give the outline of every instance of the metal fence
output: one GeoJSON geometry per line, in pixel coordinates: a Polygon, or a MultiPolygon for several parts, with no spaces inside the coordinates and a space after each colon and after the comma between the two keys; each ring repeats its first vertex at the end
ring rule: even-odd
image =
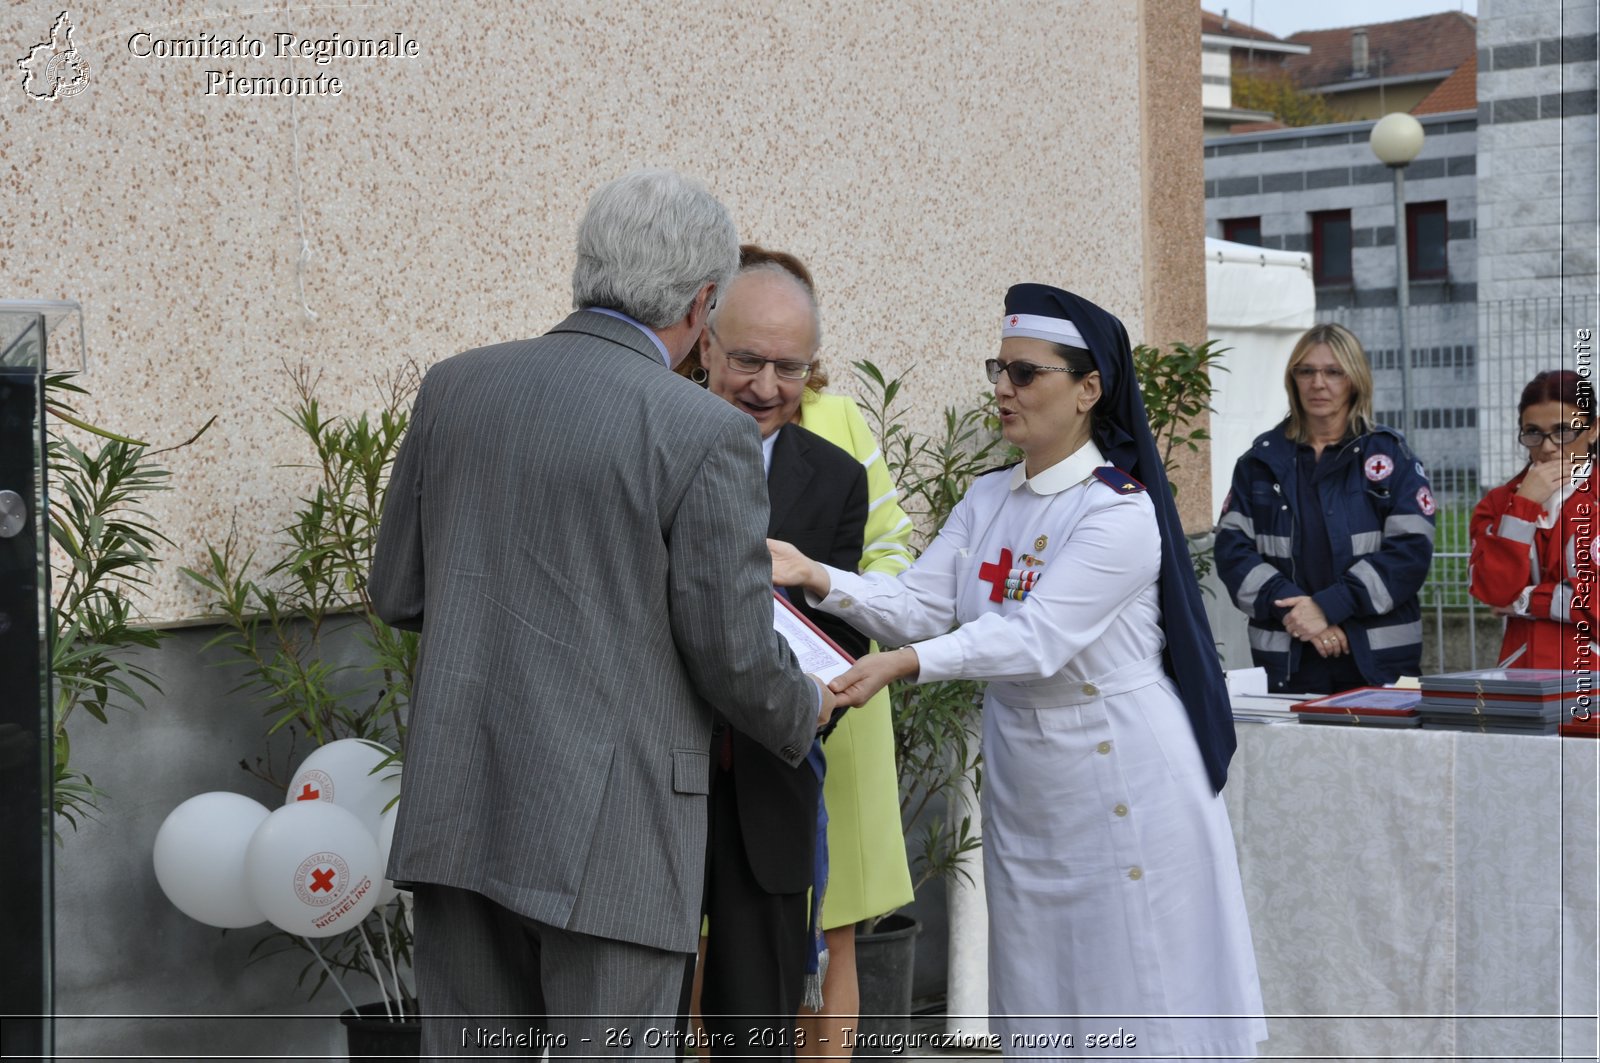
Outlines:
{"type": "MultiPolygon", "coordinates": [[[[1479,667],[1494,663],[1503,623],[1469,595],[1470,517],[1483,492],[1518,472],[1527,458],[1516,440],[1516,404],[1524,384],[1540,371],[1566,367],[1594,377],[1590,356],[1574,349],[1579,329],[1596,328],[1596,298],[1584,296],[1411,306],[1407,311],[1411,420],[1408,441],[1428,469],[1437,505],[1435,555],[1421,599],[1433,621],[1423,664],[1426,671],[1479,667]]],[[[1318,311],[1317,320],[1344,323],[1363,341],[1373,368],[1375,409],[1379,422],[1401,427],[1401,380],[1397,309],[1391,306],[1318,311]]]]}

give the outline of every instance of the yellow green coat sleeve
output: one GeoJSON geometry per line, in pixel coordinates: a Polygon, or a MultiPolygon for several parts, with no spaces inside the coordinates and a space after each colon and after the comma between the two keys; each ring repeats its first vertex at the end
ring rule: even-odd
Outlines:
{"type": "MultiPolygon", "coordinates": [[[[828,832],[830,872],[822,923],[828,930],[880,915],[911,902],[913,895],[900,816],[890,703],[887,691],[882,691],[864,705],[847,713],[824,747],[828,765],[823,791],[829,817],[828,832]]],[[[855,456],[866,468],[869,503],[861,570],[896,575],[910,566],[912,522],[900,506],[898,493],[878,443],[853,399],[846,396],[807,393],[800,415],[802,425],[855,456]]]]}

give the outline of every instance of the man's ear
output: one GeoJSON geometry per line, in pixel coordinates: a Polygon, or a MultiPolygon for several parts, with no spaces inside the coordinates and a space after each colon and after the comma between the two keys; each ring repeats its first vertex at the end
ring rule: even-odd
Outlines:
{"type": "Polygon", "coordinates": [[[710,309],[714,305],[717,291],[715,283],[707,282],[697,293],[691,304],[688,322],[695,334],[700,335],[708,320],[710,309]]]}

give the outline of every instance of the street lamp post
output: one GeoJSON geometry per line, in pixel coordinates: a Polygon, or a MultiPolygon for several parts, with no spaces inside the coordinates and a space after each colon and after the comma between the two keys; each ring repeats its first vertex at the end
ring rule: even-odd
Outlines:
{"type": "Polygon", "coordinates": [[[1397,256],[1397,301],[1402,398],[1402,432],[1409,436],[1412,428],[1410,406],[1410,363],[1407,330],[1407,312],[1409,300],[1407,238],[1407,230],[1405,213],[1404,168],[1418,156],[1423,144],[1424,132],[1420,122],[1407,112],[1393,112],[1376,122],[1370,134],[1370,147],[1376,157],[1391,169],[1394,175],[1395,242],[1397,256]]]}

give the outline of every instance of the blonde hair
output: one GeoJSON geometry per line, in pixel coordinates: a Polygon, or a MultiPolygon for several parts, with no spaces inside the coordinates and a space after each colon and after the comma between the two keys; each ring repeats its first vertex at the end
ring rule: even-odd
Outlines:
{"type": "Polygon", "coordinates": [[[1372,407],[1373,383],[1366,353],[1359,340],[1344,326],[1334,323],[1316,325],[1301,336],[1294,347],[1284,374],[1284,386],[1289,399],[1289,409],[1286,434],[1293,442],[1309,442],[1307,418],[1302,407],[1294,377],[1294,370],[1316,346],[1326,344],[1349,381],[1351,389],[1348,402],[1349,424],[1359,436],[1374,430],[1375,422],[1372,407]]]}

